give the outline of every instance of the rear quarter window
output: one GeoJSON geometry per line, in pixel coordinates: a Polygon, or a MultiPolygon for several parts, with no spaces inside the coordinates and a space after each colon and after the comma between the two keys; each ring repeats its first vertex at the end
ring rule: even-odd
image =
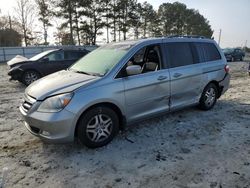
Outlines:
{"type": "Polygon", "coordinates": [[[193,58],[192,51],[190,47],[190,44],[185,42],[178,42],[174,43],[166,43],[165,45],[165,49],[166,53],[165,54],[169,63],[171,68],[183,66],[189,65],[194,63],[193,58]]]}
{"type": "Polygon", "coordinates": [[[196,42],[198,43],[194,43],[195,48],[199,58],[199,62],[201,63],[206,62],[220,60],[221,58],[221,56],[216,46],[212,43],[208,43],[196,42]]]}

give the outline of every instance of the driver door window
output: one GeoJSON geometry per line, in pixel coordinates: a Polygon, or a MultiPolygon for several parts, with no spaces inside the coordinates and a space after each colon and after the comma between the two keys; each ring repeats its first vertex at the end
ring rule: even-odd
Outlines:
{"type": "Polygon", "coordinates": [[[142,74],[150,72],[157,71],[161,69],[161,59],[160,46],[158,45],[151,45],[141,49],[134,54],[126,64],[123,69],[124,72],[125,70],[125,75],[127,76],[131,76],[126,73],[126,68],[129,66],[135,65],[140,66],[141,70],[140,74],[142,74]]]}
{"type": "Polygon", "coordinates": [[[52,53],[46,56],[47,59],[48,57],[49,62],[61,61],[64,60],[64,53],[62,51],[59,51],[52,53]]]}
{"type": "Polygon", "coordinates": [[[64,63],[65,65],[64,56],[64,52],[62,51],[55,51],[57,52],[53,52],[44,57],[45,60],[46,58],[46,61],[40,65],[44,69],[45,69],[46,74],[48,74],[61,70],[65,68],[64,63]]]}

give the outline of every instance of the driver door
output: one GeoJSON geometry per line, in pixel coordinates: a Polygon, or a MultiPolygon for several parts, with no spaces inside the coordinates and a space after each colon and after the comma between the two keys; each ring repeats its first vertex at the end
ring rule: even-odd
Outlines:
{"type": "Polygon", "coordinates": [[[60,51],[56,51],[49,54],[43,58],[42,63],[40,63],[41,69],[43,71],[44,75],[47,75],[61,70],[65,67],[63,65],[64,57],[64,53],[61,49],[60,51]]]}
{"type": "Polygon", "coordinates": [[[158,56],[155,60],[153,59],[149,61],[156,61],[153,63],[158,63],[158,67],[156,70],[142,70],[142,73],[135,75],[126,75],[123,79],[125,99],[126,104],[127,118],[128,121],[132,121],[135,120],[169,110],[170,86],[170,77],[168,69],[164,69],[164,68],[161,56],[161,45],[150,45],[144,50],[140,49],[131,59],[125,66],[124,69],[126,69],[126,66],[131,66],[131,64],[140,65],[144,69],[145,65],[149,60],[147,60],[147,55],[150,51],[150,49],[158,49],[158,56]],[[142,61],[140,62],[135,62],[136,58],[142,61]]]}

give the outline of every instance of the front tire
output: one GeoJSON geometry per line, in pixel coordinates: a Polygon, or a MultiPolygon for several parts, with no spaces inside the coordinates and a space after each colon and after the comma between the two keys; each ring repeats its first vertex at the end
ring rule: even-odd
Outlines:
{"type": "Polygon", "coordinates": [[[27,70],[29,71],[25,71],[22,76],[22,83],[26,85],[27,86],[31,84],[33,82],[37,80],[41,77],[39,73],[37,71],[31,70],[27,70]]]}
{"type": "Polygon", "coordinates": [[[117,114],[111,109],[107,107],[105,107],[99,106],[101,107],[96,107],[92,109],[91,109],[84,114],[83,114],[78,123],[77,130],[78,139],[79,139],[82,144],[90,148],[94,148],[101,147],[108,144],[108,143],[112,141],[115,136],[118,132],[119,128],[119,120],[117,114]]]}
{"type": "Polygon", "coordinates": [[[213,108],[217,101],[218,95],[218,88],[215,84],[211,83],[207,85],[204,89],[199,102],[200,103],[199,105],[200,109],[205,110],[209,110],[213,108]]]}

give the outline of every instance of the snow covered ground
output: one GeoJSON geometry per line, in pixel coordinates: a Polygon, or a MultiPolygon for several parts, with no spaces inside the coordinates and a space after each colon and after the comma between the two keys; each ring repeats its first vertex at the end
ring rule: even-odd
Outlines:
{"type": "Polygon", "coordinates": [[[126,131],[118,135],[108,146],[97,149],[88,149],[77,143],[62,145],[47,145],[29,133],[25,128],[18,108],[24,93],[25,87],[17,82],[8,82],[7,65],[0,65],[0,175],[2,168],[8,167],[9,171],[6,181],[6,187],[63,187],[102,187],[106,188],[117,187],[176,187],[180,188],[193,187],[211,188],[250,187],[250,78],[246,71],[248,64],[243,62],[230,63],[232,76],[231,87],[226,94],[221,97],[212,111],[201,111],[194,107],[142,122],[136,125],[128,127],[126,131]]]}

